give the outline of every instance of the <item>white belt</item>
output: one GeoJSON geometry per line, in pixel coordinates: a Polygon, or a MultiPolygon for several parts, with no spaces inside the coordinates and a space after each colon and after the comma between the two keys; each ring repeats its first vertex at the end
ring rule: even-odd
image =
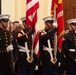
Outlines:
{"type": "Polygon", "coordinates": [[[26,52],[27,56],[27,58],[31,57],[29,55],[29,50],[25,47],[18,45],[20,49],[18,50],[21,52],[26,52]]]}
{"type": "Polygon", "coordinates": [[[25,48],[25,47],[18,45],[19,49],[20,47],[19,51],[22,52],[28,52],[30,51],[25,48]]]}
{"type": "Polygon", "coordinates": [[[75,52],[76,50],[74,49],[69,49],[70,52],[75,52]]]}
{"type": "Polygon", "coordinates": [[[32,52],[31,57],[30,57],[28,48],[27,43],[26,41],[25,46],[25,47],[18,45],[19,49],[20,47],[19,51],[22,52],[26,52],[27,57],[26,60],[30,63],[34,60],[33,55],[33,49],[32,52]]]}
{"type": "Polygon", "coordinates": [[[43,45],[43,50],[45,50],[50,53],[50,56],[52,60],[53,58],[52,50],[54,50],[52,48],[48,48],[44,46],[43,45]]]}
{"type": "Polygon", "coordinates": [[[53,49],[52,48],[48,48],[44,46],[43,45],[43,50],[48,51],[50,55],[51,59],[51,61],[54,65],[57,61],[57,60],[56,56],[54,59],[52,52],[53,49]]]}
{"type": "Polygon", "coordinates": [[[43,50],[49,51],[47,52],[53,51],[53,49],[51,48],[49,48],[45,46],[43,46],[43,50]]]}
{"type": "Polygon", "coordinates": [[[51,59],[50,59],[53,64],[55,64],[57,61],[56,54],[55,50],[54,53],[55,57],[54,58],[52,53],[53,49],[51,47],[50,40],[49,39],[47,40],[48,46],[48,47],[43,46],[43,50],[45,50],[49,52],[51,59]]]}

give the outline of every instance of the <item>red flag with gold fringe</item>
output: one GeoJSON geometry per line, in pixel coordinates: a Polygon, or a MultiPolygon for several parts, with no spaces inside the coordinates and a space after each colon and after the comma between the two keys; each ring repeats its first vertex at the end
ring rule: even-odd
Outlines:
{"type": "Polygon", "coordinates": [[[52,1],[51,14],[55,17],[56,17],[58,27],[57,36],[57,41],[58,49],[61,53],[62,49],[62,35],[64,32],[64,22],[63,9],[63,1],[61,0],[52,0],[52,1]]]}

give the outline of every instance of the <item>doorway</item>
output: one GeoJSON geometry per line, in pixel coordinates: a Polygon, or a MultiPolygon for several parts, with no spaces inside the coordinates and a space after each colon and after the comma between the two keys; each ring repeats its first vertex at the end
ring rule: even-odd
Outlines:
{"type": "Polygon", "coordinates": [[[65,26],[64,24],[65,28],[68,28],[68,26],[66,22],[67,20],[72,18],[76,18],[76,0],[63,0],[63,4],[64,16],[64,22],[65,26]]]}

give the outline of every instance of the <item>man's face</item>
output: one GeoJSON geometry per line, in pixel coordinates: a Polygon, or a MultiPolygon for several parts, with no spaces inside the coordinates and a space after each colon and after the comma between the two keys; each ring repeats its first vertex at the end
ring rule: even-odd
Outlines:
{"type": "Polygon", "coordinates": [[[23,25],[27,30],[28,26],[26,23],[27,22],[23,22],[23,25]]]}
{"type": "Polygon", "coordinates": [[[76,29],[76,25],[74,25],[72,26],[75,31],[76,29]]]}
{"type": "Polygon", "coordinates": [[[14,23],[13,28],[17,28],[15,27],[19,25],[19,24],[20,23],[14,23]]]}
{"type": "Polygon", "coordinates": [[[8,27],[8,21],[10,20],[5,21],[7,20],[3,20],[1,21],[5,29],[6,28],[8,27]]]}
{"type": "Polygon", "coordinates": [[[51,28],[52,28],[52,26],[53,24],[48,22],[48,27],[51,28]]]}
{"type": "Polygon", "coordinates": [[[27,25],[26,24],[26,21],[24,19],[22,22],[23,26],[27,25]]]}
{"type": "Polygon", "coordinates": [[[46,24],[45,22],[46,28],[47,29],[51,29],[53,26],[53,24],[48,22],[46,24]]]}
{"type": "Polygon", "coordinates": [[[69,30],[72,31],[73,29],[76,30],[76,25],[72,25],[71,23],[71,27],[69,24],[69,30]]]}

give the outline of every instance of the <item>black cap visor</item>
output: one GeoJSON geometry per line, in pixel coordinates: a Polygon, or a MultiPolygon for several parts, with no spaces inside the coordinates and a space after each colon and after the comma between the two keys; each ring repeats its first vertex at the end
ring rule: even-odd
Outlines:
{"type": "Polygon", "coordinates": [[[55,21],[51,20],[47,20],[46,22],[45,20],[45,23],[50,22],[48,23],[53,23],[55,21]]]}
{"type": "Polygon", "coordinates": [[[8,20],[10,19],[1,19],[1,21],[6,22],[10,21],[8,20]]]}
{"type": "Polygon", "coordinates": [[[71,25],[76,26],[76,23],[71,23],[71,25]]]}

